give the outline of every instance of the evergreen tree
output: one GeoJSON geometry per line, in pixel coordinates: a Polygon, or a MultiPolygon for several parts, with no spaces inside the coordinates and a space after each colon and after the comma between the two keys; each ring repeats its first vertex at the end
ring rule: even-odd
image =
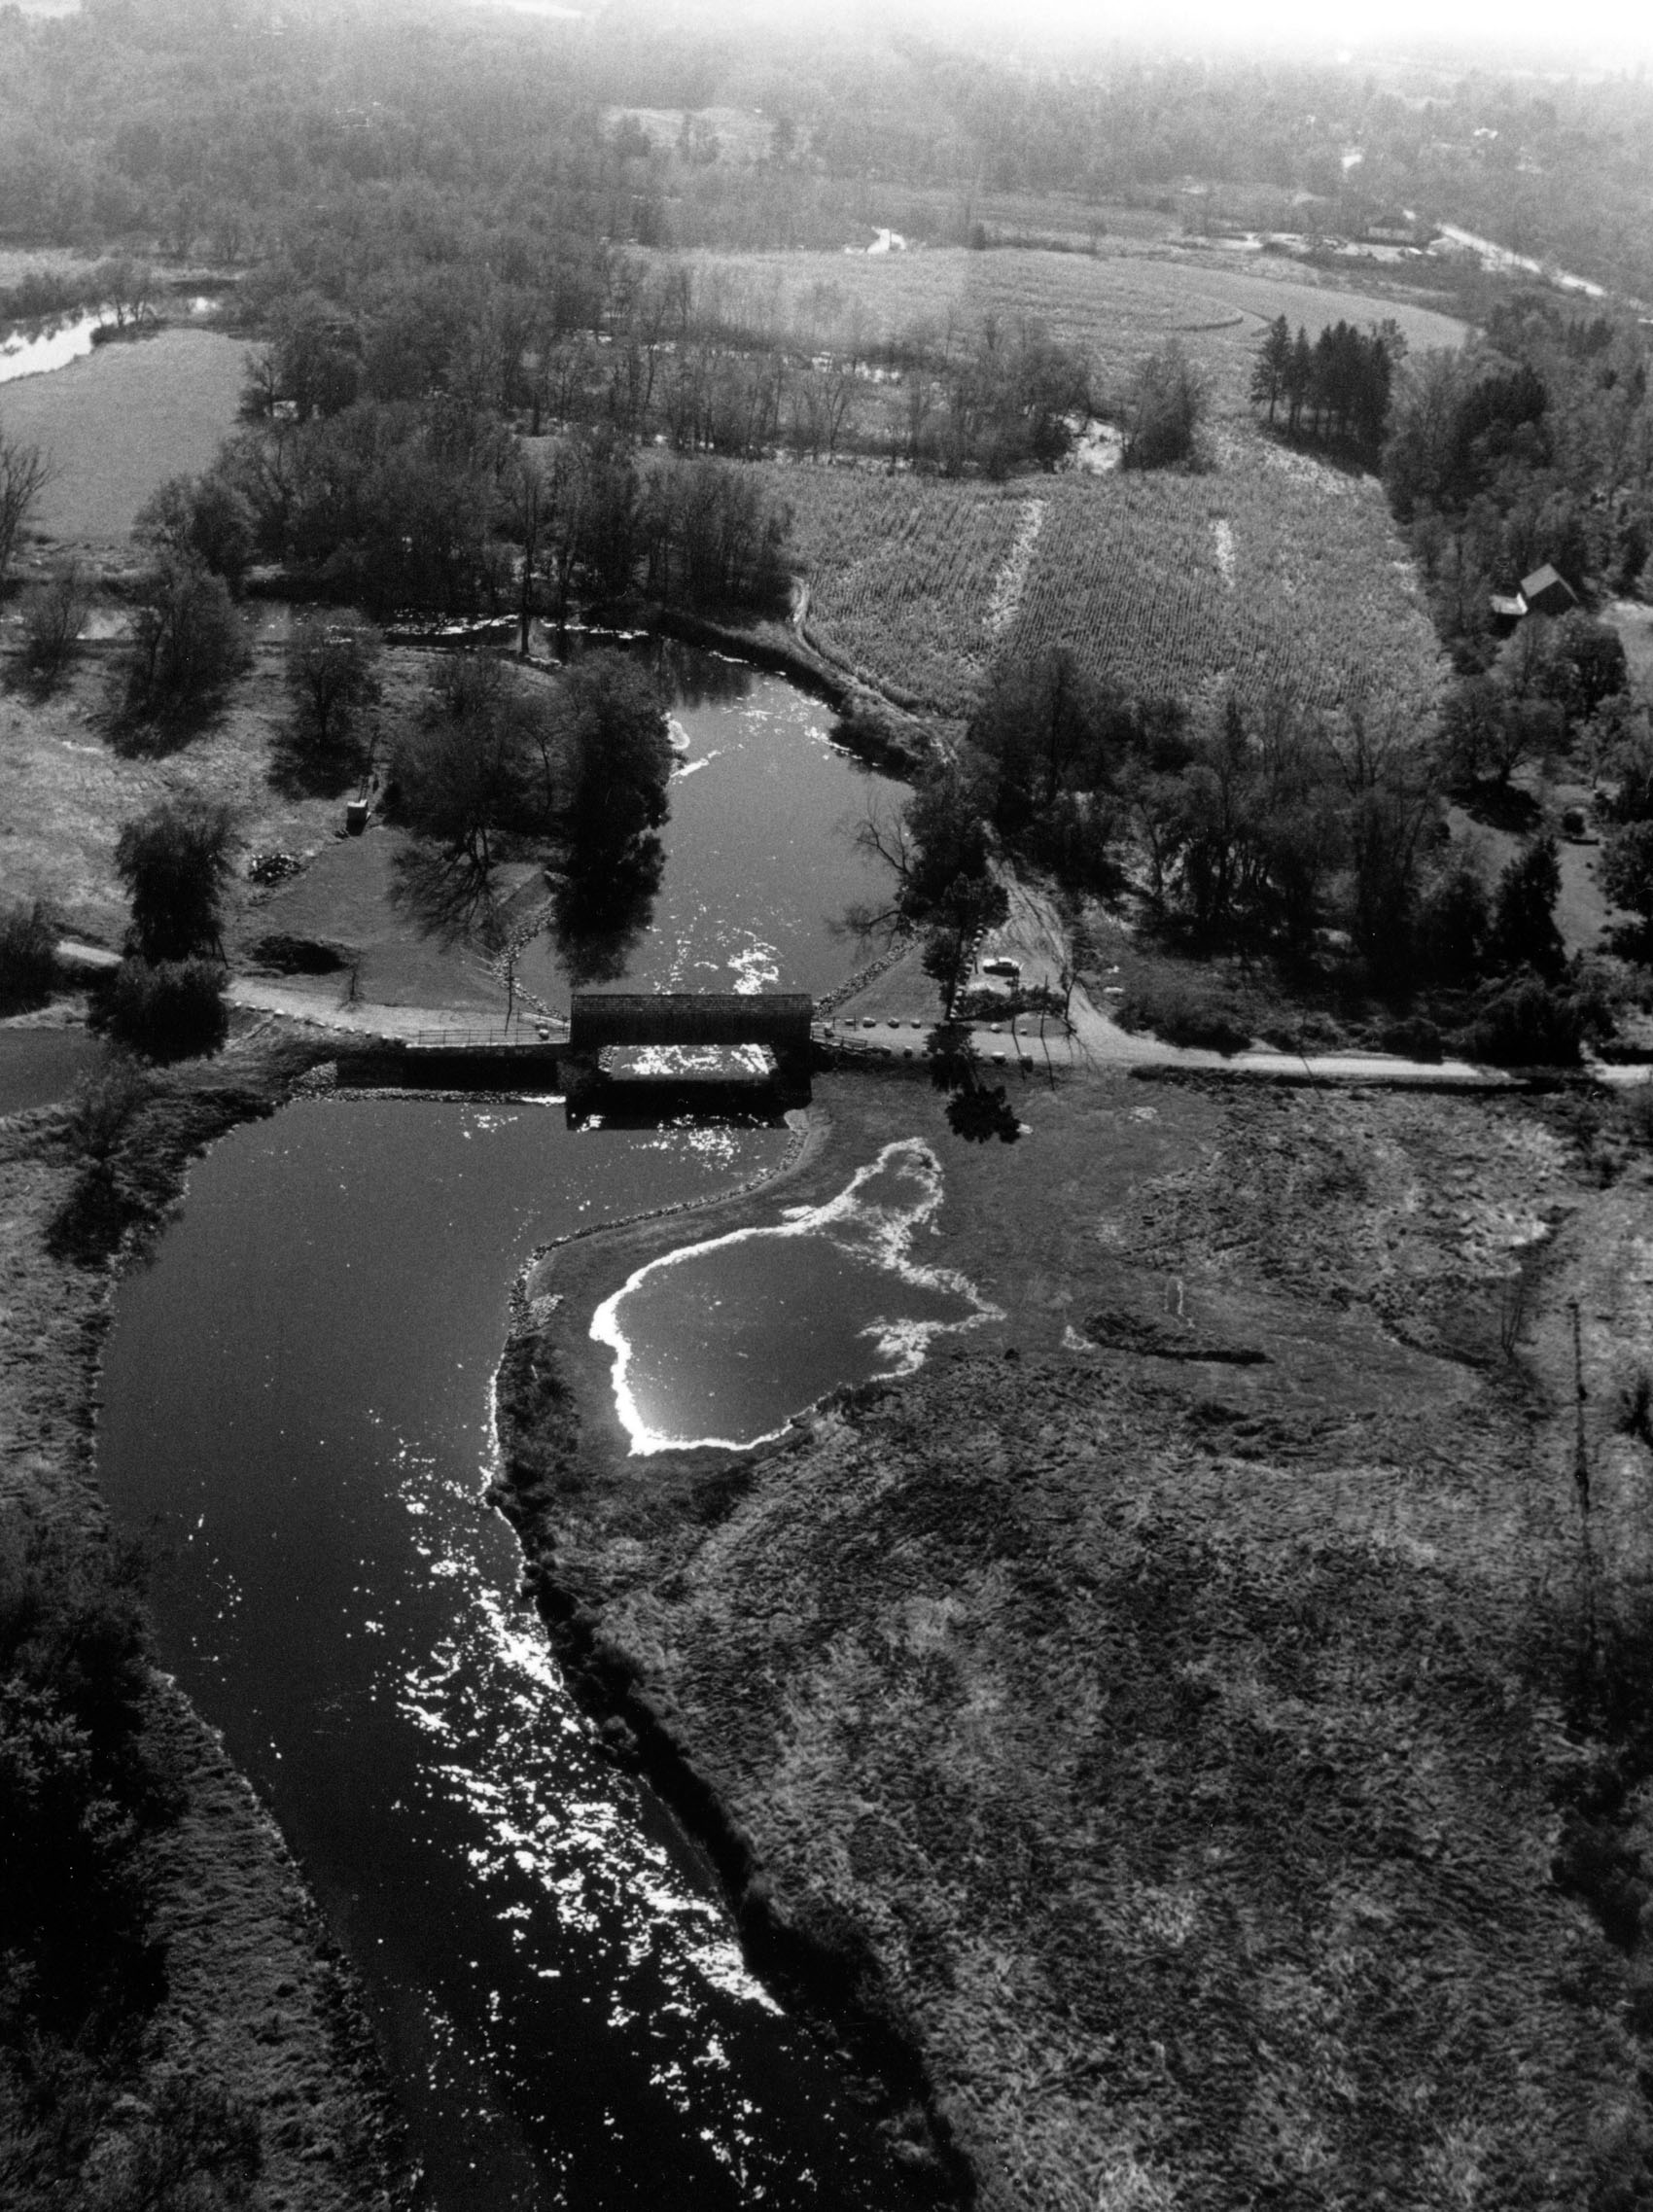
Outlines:
{"type": "Polygon", "coordinates": [[[1278,403],[1284,393],[1292,357],[1292,341],[1287,318],[1282,313],[1269,327],[1264,335],[1252,371],[1249,396],[1253,404],[1267,404],[1269,428],[1274,427],[1278,403]]]}

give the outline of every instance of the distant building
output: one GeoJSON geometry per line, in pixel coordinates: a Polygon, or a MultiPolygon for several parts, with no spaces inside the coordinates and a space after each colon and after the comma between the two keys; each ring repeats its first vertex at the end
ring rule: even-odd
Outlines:
{"type": "Polygon", "coordinates": [[[1577,595],[1553,567],[1546,563],[1524,579],[1521,585],[1521,595],[1527,613],[1552,616],[1564,614],[1577,605],[1577,595]]]}
{"type": "Polygon", "coordinates": [[[1367,240],[1376,243],[1409,245],[1417,242],[1417,227],[1402,211],[1387,210],[1373,217],[1365,226],[1364,235],[1367,240]]]}

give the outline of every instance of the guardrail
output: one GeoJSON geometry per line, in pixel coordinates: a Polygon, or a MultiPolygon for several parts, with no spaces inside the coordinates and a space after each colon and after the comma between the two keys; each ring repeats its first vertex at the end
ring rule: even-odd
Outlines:
{"type": "Polygon", "coordinates": [[[475,1025],[448,1025],[416,1031],[404,1039],[410,1050],[443,1050],[460,1051],[543,1049],[547,1045],[566,1042],[568,1024],[563,1017],[533,1017],[503,1024],[475,1025]]]}

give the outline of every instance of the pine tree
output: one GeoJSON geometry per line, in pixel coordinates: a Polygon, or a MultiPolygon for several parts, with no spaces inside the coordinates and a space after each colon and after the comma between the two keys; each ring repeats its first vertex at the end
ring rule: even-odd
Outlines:
{"type": "Polygon", "coordinates": [[[1254,404],[1267,403],[1269,428],[1274,426],[1278,402],[1284,391],[1292,354],[1292,343],[1287,318],[1282,313],[1269,327],[1264,335],[1253,369],[1250,387],[1250,398],[1254,404]]]}
{"type": "Polygon", "coordinates": [[[1302,409],[1310,395],[1315,379],[1315,357],[1304,328],[1300,326],[1283,380],[1287,405],[1287,433],[1294,438],[1298,435],[1302,409]]]}

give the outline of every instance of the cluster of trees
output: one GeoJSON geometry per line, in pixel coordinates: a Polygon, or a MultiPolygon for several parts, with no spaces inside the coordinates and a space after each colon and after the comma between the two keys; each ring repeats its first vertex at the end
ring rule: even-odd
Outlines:
{"type": "Polygon", "coordinates": [[[889,452],[954,474],[976,469],[997,475],[1029,461],[1051,465],[1069,448],[1068,417],[1090,411],[1089,365],[1029,317],[1007,325],[990,313],[977,325],[921,323],[873,344],[857,313],[801,311],[791,329],[775,301],[735,297],[682,263],[646,262],[603,247],[571,261],[523,252],[521,268],[510,280],[491,267],[405,273],[369,283],[335,271],[331,294],[288,265],[266,268],[242,293],[267,337],[251,361],[242,412],[251,421],[303,425],[361,404],[420,405],[438,396],[472,416],[510,421],[536,437],[548,425],[585,428],[688,454],[754,460],[785,448],[819,461],[852,447],[889,452]]]}
{"type": "Polygon", "coordinates": [[[1456,676],[1444,696],[1441,718],[1441,763],[1450,786],[1463,791],[1479,784],[1504,785],[1521,762],[1575,755],[1593,775],[1611,770],[1639,713],[1629,689],[1630,678],[1622,640],[1614,629],[1577,610],[1556,620],[1536,614],[1524,617],[1484,671],[1456,676]]]}
{"type": "Polygon", "coordinates": [[[306,421],[273,419],[235,434],[197,491],[201,501],[227,504],[243,517],[250,549],[288,568],[304,589],[383,614],[413,608],[468,616],[516,610],[525,650],[530,615],[543,608],[565,623],[576,590],[592,599],[622,597],[644,580],[658,596],[695,603],[768,607],[785,600],[787,516],[752,479],[715,459],[652,459],[644,467],[629,442],[607,429],[520,441],[494,416],[474,414],[450,401],[382,403],[358,398],[334,412],[314,411],[306,421]]]}
{"type": "Polygon", "coordinates": [[[1253,367],[1249,394],[1254,404],[1266,405],[1268,427],[1275,428],[1279,416],[1287,437],[1348,450],[1369,462],[1377,462],[1387,432],[1393,376],[1408,351],[1405,335],[1390,318],[1363,333],[1344,320],[1324,328],[1312,345],[1302,325],[1293,339],[1287,318],[1282,313],[1266,331],[1253,367]]]}
{"type": "Polygon", "coordinates": [[[1503,643],[1491,602],[1493,593],[1510,594],[1532,570],[1550,564],[1578,590],[1593,577],[1616,590],[1636,589],[1653,551],[1653,411],[1648,406],[1645,335],[1631,322],[1574,308],[1538,293],[1522,293],[1494,310],[1483,337],[1460,353],[1428,352],[1408,364],[1397,387],[1382,467],[1391,505],[1421,564],[1438,628],[1461,674],[1483,674],[1496,659],[1503,643]]]}
{"type": "Polygon", "coordinates": [[[569,967],[582,981],[621,971],[626,951],[647,924],[664,857],[657,833],[667,817],[672,753],[659,692],[649,671],[620,653],[599,651],[546,679],[529,677],[493,654],[445,655],[437,666],[422,712],[395,735],[389,753],[386,804],[422,841],[404,860],[404,894],[424,925],[450,932],[498,938],[504,924],[496,906],[495,870],[507,855],[540,858],[553,883],[553,918],[569,967]]]}
{"type": "MultiPolygon", "coordinates": [[[[1562,945],[1552,918],[1560,881],[1554,839],[1538,836],[1493,881],[1446,839],[1439,764],[1410,726],[1373,712],[1309,713],[1284,695],[1249,713],[1232,698],[1198,716],[1175,701],[1126,698],[1059,650],[998,670],[958,758],[929,774],[896,820],[869,823],[862,837],[893,863],[898,888],[893,917],[925,930],[945,991],[950,952],[991,915],[974,887],[992,881],[994,853],[1011,851],[1078,890],[1115,893],[1130,885],[1157,925],[1200,952],[1319,961],[1336,946],[1380,992],[1442,994],[1462,1021],[1475,1016],[1474,992],[1499,1002],[1530,973],[1544,990],[1562,982],[1562,945]]],[[[1646,812],[1634,838],[1648,854],[1648,909],[1653,912],[1653,740],[1646,747],[1646,812]]],[[[1531,1043],[1532,1007],[1518,1034],[1531,1043]]]]}

